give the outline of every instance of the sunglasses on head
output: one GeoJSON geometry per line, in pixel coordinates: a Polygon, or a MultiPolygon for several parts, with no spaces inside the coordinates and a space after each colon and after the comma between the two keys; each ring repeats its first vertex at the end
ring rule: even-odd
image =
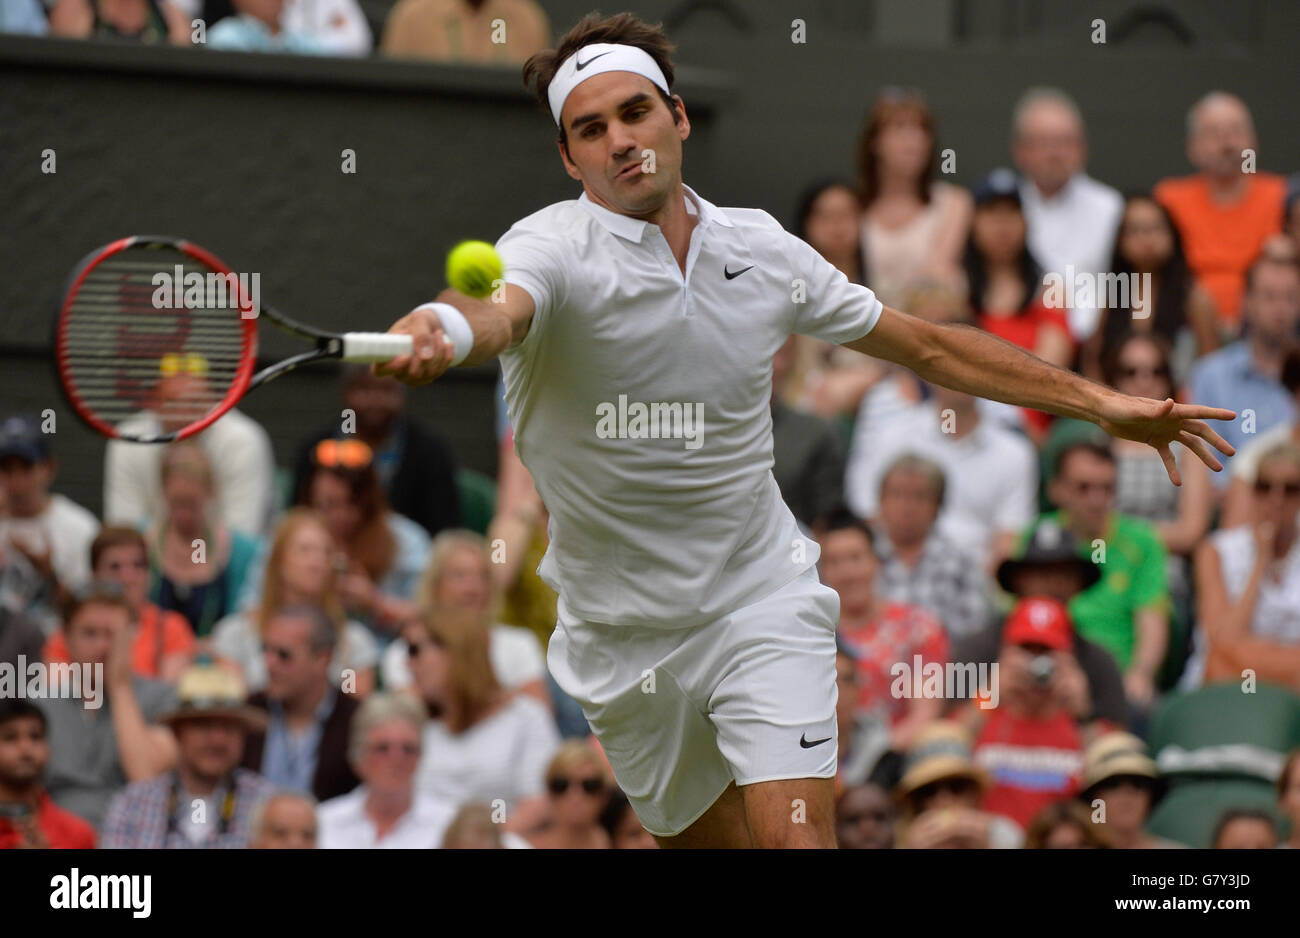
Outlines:
{"type": "Polygon", "coordinates": [[[313,458],[317,465],[330,468],[359,469],[370,465],[373,457],[371,448],[362,441],[353,439],[336,440],[328,439],[319,442],[314,449],[313,458]]]}
{"type": "Polygon", "coordinates": [[[571,784],[580,784],[583,792],[589,795],[596,795],[604,790],[604,781],[598,778],[585,778],[579,781],[570,779],[566,777],[555,777],[548,780],[548,788],[554,795],[563,795],[569,788],[571,784]]]}
{"type": "Polygon", "coordinates": [[[1257,494],[1265,495],[1270,494],[1275,490],[1279,490],[1289,497],[1300,495],[1300,481],[1288,480],[1272,480],[1260,479],[1255,484],[1254,489],[1257,494]]]}

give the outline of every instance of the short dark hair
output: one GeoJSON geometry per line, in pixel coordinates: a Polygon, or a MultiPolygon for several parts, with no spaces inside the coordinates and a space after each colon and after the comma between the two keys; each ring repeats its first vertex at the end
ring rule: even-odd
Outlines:
{"type": "Polygon", "coordinates": [[[875,552],[874,535],[869,525],[846,507],[840,506],[829,511],[823,515],[814,523],[813,528],[818,541],[835,532],[846,530],[856,530],[865,536],[873,553],[875,552]]]}
{"type": "Polygon", "coordinates": [[[1265,810],[1256,808],[1230,808],[1222,814],[1215,825],[1211,841],[1212,846],[1217,845],[1222,834],[1229,824],[1239,820],[1252,820],[1266,823],[1277,837],[1277,823],[1272,814],[1265,810]]]}
{"type": "Polygon", "coordinates": [[[130,606],[120,585],[114,582],[104,581],[94,581],[88,586],[70,596],[62,606],[62,620],[65,631],[73,619],[86,607],[92,605],[107,605],[122,609],[130,616],[130,606]]]}
{"type": "Polygon", "coordinates": [[[1300,344],[1292,347],[1285,357],[1282,366],[1280,380],[1283,386],[1293,395],[1300,392],[1300,344]]]}
{"type": "Polygon", "coordinates": [[[38,720],[43,736],[47,730],[47,719],[40,707],[25,698],[14,698],[0,697],[0,726],[19,719],[28,718],[38,720]]]}
{"type": "Polygon", "coordinates": [[[337,624],[321,606],[309,603],[294,603],[279,606],[269,618],[267,622],[278,619],[293,619],[307,623],[311,627],[308,638],[310,650],[315,653],[328,650],[332,651],[339,643],[339,633],[337,624]]]}
{"type": "MultiPolygon", "coordinates": [[[[525,63],[522,70],[523,85],[535,95],[549,116],[551,112],[548,95],[549,87],[560,66],[573,54],[585,46],[594,43],[609,43],[633,46],[648,53],[661,70],[670,91],[673,87],[675,72],[670,57],[675,48],[663,32],[662,24],[649,24],[630,13],[621,13],[608,17],[595,12],[585,16],[560,39],[555,49],[547,49],[534,54],[525,63]]],[[[675,124],[680,120],[681,115],[675,101],[656,86],[656,90],[673,115],[675,124]]],[[[559,127],[558,140],[567,153],[567,137],[562,123],[559,127]]]]}
{"type": "Polygon", "coordinates": [[[1300,265],[1292,258],[1279,256],[1264,251],[1252,263],[1246,272],[1245,287],[1245,292],[1249,293],[1254,287],[1258,271],[1267,266],[1275,266],[1289,269],[1300,276],[1300,265]]]}
{"type": "Polygon", "coordinates": [[[1115,466],[1116,461],[1115,457],[1108,444],[1095,440],[1086,439],[1071,443],[1063,448],[1057,456],[1054,467],[1053,478],[1060,478],[1070,457],[1079,452],[1086,452],[1098,459],[1115,466]]]}
{"type": "Polygon", "coordinates": [[[90,562],[92,571],[97,568],[100,560],[105,552],[112,548],[127,545],[136,546],[147,559],[148,553],[146,542],[142,534],[135,529],[127,526],[106,526],[99,531],[92,543],[90,549],[90,562]]]}

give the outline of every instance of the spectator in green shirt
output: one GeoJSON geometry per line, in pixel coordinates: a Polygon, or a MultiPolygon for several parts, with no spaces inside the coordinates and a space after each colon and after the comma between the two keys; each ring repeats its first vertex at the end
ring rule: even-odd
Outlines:
{"type": "Polygon", "coordinates": [[[1081,556],[1089,556],[1103,571],[1099,582],[1075,596],[1068,607],[1079,634],[1109,650],[1123,672],[1125,691],[1131,703],[1143,710],[1154,699],[1156,674],[1164,658],[1169,640],[1169,600],[1166,573],[1166,550],[1151,524],[1116,513],[1114,509],[1117,476],[1115,459],[1108,446],[1086,441],[1075,443],[1062,450],[1048,493],[1060,510],[1044,516],[1072,534],[1081,556]]]}

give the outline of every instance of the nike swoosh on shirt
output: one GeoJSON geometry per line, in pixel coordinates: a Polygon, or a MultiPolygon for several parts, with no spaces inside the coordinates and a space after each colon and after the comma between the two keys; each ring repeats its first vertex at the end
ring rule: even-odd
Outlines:
{"type": "Polygon", "coordinates": [[[577,61],[575,63],[575,70],[580,71],[582,70],[597,59],[605,55],[612,54],[612,50],[611,50],[592,57],[585,62],[577,61]]]}
{"type": "Polygon", "coordinates": [[[806,738],[806,734],[801,735],[800,744],[801,748],[812,748],[822,744],[831,740],[831,736],[826,738],[813,741],[808,741],[806,738]]]}
{"type": "Polygon", "coordinates": [[[753,265],[741,269],[734,272],[730,271],[724,264],[724,275],[727,280],[732,280],[751,269],[753,269],[753,265]]]}

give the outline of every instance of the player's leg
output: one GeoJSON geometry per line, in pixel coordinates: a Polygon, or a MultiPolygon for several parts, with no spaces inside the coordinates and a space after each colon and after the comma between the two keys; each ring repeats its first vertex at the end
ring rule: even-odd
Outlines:
{"type": "Polygon", "coordinates": [[[834,778],[805,778],[754,783],[739,788],[743,800],[746,822],[755,847],[766,849],[777,848],[835,848],[837,844],[834,826],[834,778]]]}
{"type": "Polygon", "coordinates": [[[676,658],[693,647],[692,635],[705,629],[670,631],[605,626],[575,621],[567,615],[561,599],[560,614],[547,651],[548,667],[559,686],[579,703],[610,764],[617,781],[646,830],[666,846],[750,847],[743,803],[728,765],[717,745],[714,728],[704,710],[705,701],[688,696],[676,676],[676,658]]]}
{"type": "Polygon", "coordinates": [[[717,735],[717,745],[732,770],[746,810],[746,826],[756,847],[835,847],[833,791],[837,752],[835,640],[839,611],[838,595],[818,582],[816,570],[808,570],[769,596],[712,624],[692,652],[690,669],[681,675],[685,686],[694,688],[696,680],[709,680],[708,713],[717,735]]]}
{"type": "Polygon", "coordinates": [[[662,849],[746,849],[754,846],[746,820],[746,803],[740,791],[733,782],[723,792],[705,814],[678,835],[670,837],[660,836],[654,837],[662,849]]]}

